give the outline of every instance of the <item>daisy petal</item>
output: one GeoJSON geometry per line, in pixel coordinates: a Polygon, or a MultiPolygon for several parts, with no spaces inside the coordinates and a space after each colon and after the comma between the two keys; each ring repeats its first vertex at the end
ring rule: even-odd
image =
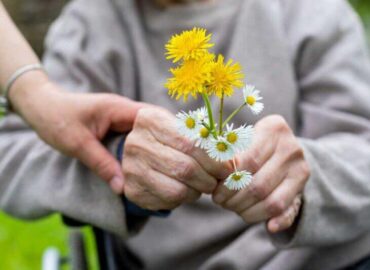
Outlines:
{"type": "Polygon", "coordinates": [[[252,181],[253,178],[251,173],[247,171],[239,171],[231,174],[228,177],[225,181],[224,184],[229,190],[239,190],[243,189],[248,186],[249,186],[252,181]]]}

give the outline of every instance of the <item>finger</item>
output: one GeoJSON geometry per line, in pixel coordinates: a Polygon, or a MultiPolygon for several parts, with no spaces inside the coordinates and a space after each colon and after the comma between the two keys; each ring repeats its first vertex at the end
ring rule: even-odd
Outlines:
{"type": "MultiPolygon", "coordinates": [[[[217,204],[222,205],[238,193],[243,192],[241,191],[237,191],[228,189],[224,184],[224,181],[218,183],[217,187],[213,193],[213,201],[217,204]]],[[[254,162],[249,162],[246,164],[241,165],[241,161],[239,161],[244,159],[242,156],[241,158],[237,157],[235,161],[236,161],[236,167],[241,168],[243,169],[241,170],[246,170],[254,174],[257,170],[257,164],[254,162]]],[[[245,197],[243,197],[244,201],[245,197]]],[[[244,155],[246,154],[245,152],[244,155]]],[[[242,189],[245,190],[247,189],[242,189]]]]}
{"type": "Polygon", "coordinates": [[[117,132],[125,132],[131,130],[135,119],[137,114],[140,109],[153,106],[149,104],[141,102],[137,102],[121,96],[116,95],[104,94],[107,98],[102,100],[101,104],[101,111],[105,112],[109,115],[110,125],[110,130],[117,132]]]}
{"type": "Polygon", "coordinates": [[[188,187],[181,183],[170,178],[163,174],[154,170],[148,169],[142,177],[135,176],[129,177],[125,189],[125,194],[128,199],[142,208],[155,211],[160,210],[173,209],[177,207],[182,203],[187,202],[192,202],[196,200],[200,197],[200,193],[188,187]]]}
{"type": "Polygon", "coordinates": [[[291,227],[296,219],[299,213],[301,207],[302,201],[302,196],[298,195],[294,200],[293,204],[289,206],[287,210],[284,211],[280,216],[276,217],[273,218],[268,221],[267,226],[268,230],[272,233],[277,233],[277,232],[285,230],[291,227]]]}
{"type": "Polygon", "coordinates": [[[274,154],[279,138],[278,134],[271,132],[269,126],[265,126],[263,119],[255,125],[254,129],[254,133],[252,143],[249,149],[248,149],[240,155],[240,165],[242,169],[246,168],[253,169],[256,171],[263,166],[266,161],[270,159],[270,157],[274,154]]]}
{"type": "Polygon", "coordinates": [[[253,179],[250,185],[245,189],[241,190],[224,202],[224,207],[228,209],[232,209],[238,213],[265,199],[268,195],[272,193],[277,186],[282,182],[287,173],[286,173],[290,163],[286,163],[279,155],[273,155],[262,167],[258,172],[254,174],[253,179]]]}
{"type": "Polygon", "coordinates": [[[165,145],[194,158],[202,168],[218,179],[222,179],[227,177],[232,168],[231,164],[227,162],[221,163],[214,160],[209,157],[205,152],[205,151],[195,146],[195,143],[187,138],[179,134],[175,122],[175,117],[169,113],[164,112],[162,113],[158,113],[155,115],[159,118],[154,122],[158,123],[151,126],[150,131],[155,138],[160,142],[165,145]]]}
{"type": "Polygon", "coordinates": [[[140,155],[147,157],[146,160],[151,168],[156,170],[166,175],[171,178],[175,179],[196,190],[203,193],[212,193],[217,184],[217,180],[206,172],[193,158],[167,146],[154,141],[150,144],[144,145],[141,146],[141,151],[146,151],[140,155]]]}
{"type": "Polygon", "coordinates": [[[224,202],[227,201],[237,193],[238,191],[228,189],[224,184],[224,181],[220,181],[217,186],[212,196],[213,202],[220,205],[224,205],[224,202]]]}
{"type": "MultiPolygon", "coordinates": [[[[238,155],[236,159],[237,163],[237,168],[240,170],[246,170],[254,174],[261,168],[263,168],[264,164],[270,159],[274,152],[275,148],[275,138],[270,139],[270,134],[265,133],[260,127],[256,132],[255,138],[251,148],[238,155]]],[[[213,195],[213,199],[215,203],[223,205],[237,194],[242,193],[237,198],[229,202],[230,206],[226,208],[233,209],[230,207],[234,207],[235,203],[239,204],[241,198],[245,205],[249,206],[256,203],[256,199],[246,195],[246,193],[250,193],[247,188],[240,191],[233,191],[229,190],[226,186],[219,184],[213,195]],[[249,197],[247,201],[245,200],[249,197]]],[[[258,178],[262,178],[264,176],[257,176],[258,178]]],[[[260,191],[254,190],[258,192],[260,191]]]]}
{"type": "Polygon", "coordinates": [[[75,151],[73,151],[72,155],[82,162],[101,178],[106,181],[117,194],[123,193],[124,180],[120,164],[108,151],[95,137],[89,135],[87,140],[86,138],[75,151]]]}
{"type": "Polygon", "coordinates": [[[222,180],[228,177],[233,171],[233,166],[231,161],[219,162],[216,161],[210,158],[206,152],[203,149],[196,147],[190,150],[187,154],[194,158],[204,170],[217,179],[221,179],[222,180]]]}
{"type": "Polygon", "coordinates": [[[152,190],[153,194],[157,196],[166,202],[184,203],[185,202],[189,203],[193,202],[199,198],[201,194],[200,192],[184,184],[174,180],[167,176],[155,170],[149,170],[149,177],[154,180],[155,179],[161,179],[163,185],[157,187],[152,190]],[[167,186],[167,189],[164,189],[163,186],[167,186]]]}
{"type": "Polygon", "coordinates": [[[245,221],[249,223],[253,223],[263,221],[268,219],[274,217],[281,215],[292,203],[297,194],[301,193],[303,188],[302,181],[299,179],[286,178],[265,200],[259,202],[251,207],[241,211],[240,215],[242,216],[245,221]]]}

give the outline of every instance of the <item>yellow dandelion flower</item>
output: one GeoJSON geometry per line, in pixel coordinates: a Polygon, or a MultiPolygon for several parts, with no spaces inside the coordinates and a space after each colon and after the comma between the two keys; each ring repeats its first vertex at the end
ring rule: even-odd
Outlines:
{"type": "Polygon", "coordinates": [[[172,36],[168,43],[165,45],[166,51],[167,59],[173,59],[174,64],[180,60],[186,60],[184,61],[193,60],[198,60],[208,53],[208,49],[215,45],[210,43],[209,42],[211,38],[211,34],[206,35],[206,30],[201,28],[195,28],[195,27],[191,30],[183,31],[181,34],[172,36]]]}
{"type": "Polygon", "coordinates": [[[168,90],[169,95],[172,97],[176,96],[176,100],[183,96],[184,101],[186,101],[189,95],[190,95],[196,98],[198,93],[204,93],[206,85],[210,82],[210,74],[212,63],[211,65],[214,55],[209,53],[199,60],[190,60],[185,62],[180,66],[176,68],[171,68],[170,71],[174,77],[168,79],[165,86],[168,90]]]}
{"type": "Polygon", "coordinates": [[[219,54],[217,60],[213,63],[212,67],[211,76],[211,80],[208,86],[208,94],[214,94],[220,98],[221,98],[223,94],[230,97],[233,93],[233,87],[240,88],[244,85],[242,79],[245,77],[241,71],[241,67],[239,63],[233,63],[232,59],[228,60],[226,64],[224,64],[224,57],[219,54]]]}

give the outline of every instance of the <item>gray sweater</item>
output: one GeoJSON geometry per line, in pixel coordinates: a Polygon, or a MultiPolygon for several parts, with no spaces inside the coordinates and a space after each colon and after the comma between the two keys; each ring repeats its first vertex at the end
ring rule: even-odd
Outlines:
{"type": "MultiPolygon", "coordinates": [[[[200,106],[199,101],[192,101],[185,104],[169,98],[163,86],[170,64],[164,57],[164,45],[172,34],[196,26],[204,27],[214,33],[215,51],[238,60],[243,65],[247,81],[261,89],[266,108],[261,116],[239,115],[235,123],[253,123],[270,113],[283,115],[299,138],[312,171],[312,175],[304,190],[304,203],[297,226],[283,233],[268,235],[263,224],[247,225],[236,215],[213,204],[208,196],[203,196],[198,202],[181,206],[167,219],[151,218],[137,235],[129,236],[125,224],[125,213],[119,197],[112,193],[107,185],[77,161],[59,154],[46,145],[16,116],[9,117],[0,123],[0,207],[9,213],[20,218],[34,219],[56,212],[93,224],[127,238],[127,245],[142,258],[149,269],[337,269],[370,255],[370,67],[362,29],[355,14],[344,0],[223,0],[172,7],[165,10],[158,9],[148,0],[75,0],[68,6],[49,32],[44,63],[52,78],[71,91],[92,92],[111,92],[165,107],[174,113],[181,109],[188,110],[200,106]]],[[[240,93],[227,101],[226,113],[239,104],[240,93]]],[[[107,140],[107,146],[114,152],[117,145],[117,138],[107,140]]]]}

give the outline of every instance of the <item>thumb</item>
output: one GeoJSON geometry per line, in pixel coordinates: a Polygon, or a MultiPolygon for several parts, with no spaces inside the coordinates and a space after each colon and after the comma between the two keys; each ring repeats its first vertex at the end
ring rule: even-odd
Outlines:
{"type": "Polygon", "coordinates": [[[83,163],[97,175],[108,183],[116,194],[123,194],[124,181],[121,167],[119,161],[112,156],[108,151],[96,138],[92,137],[92,138],[84,142],[84,145],[76,153],[75,157],[83,163]]]}

